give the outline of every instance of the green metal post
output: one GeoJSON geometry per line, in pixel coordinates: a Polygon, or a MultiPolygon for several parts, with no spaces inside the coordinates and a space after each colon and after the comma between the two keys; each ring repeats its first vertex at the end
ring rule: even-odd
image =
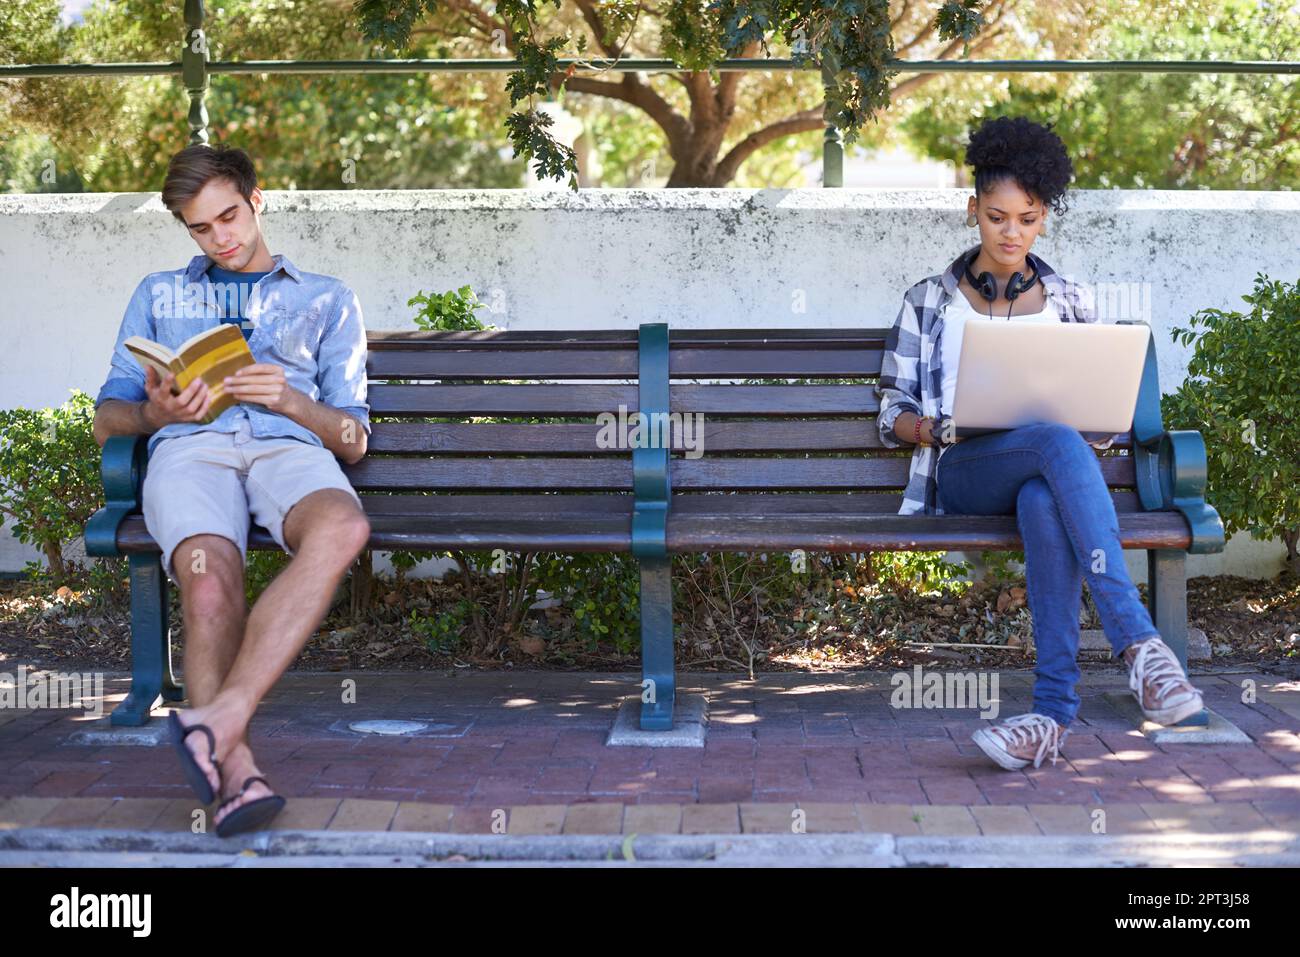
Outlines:
{"type": "Polygon", "coordinates": [[[632,449],[634,500],[631,546],[640,569],[640,605],[643,673],[640,730],[672,730],[675,699],[675,686],[671,570],[671,558],[666,549],[666,521],[671,501],[670,478],[670,429],[667,436],[668,444],[661,444],[650,437],[659,435],[660,423],[666,423],[670,405],[669,333],[667,323],[648,323],[640,325],[638,339],[638,390],[643,442],[632,449]]]}
{"type": "Polygon", "coordinates": [[[843,187],[843,140],[839,131],[834,125],[828,125],[824,132],[823,157],[823,187],[839,188],[843,187]]]}
{"type": "MultiPolygon", "coordinates": [[[[823,119],[825,124],[823,143],[823,188],[843,188],[843,139],[827,99],[824,103],[823,119]]],[[[831,85],[831,75],[823,64],[822,73],[824,88],[829,91],[831,85]]]]}
{"type": "Polygon", "coordinates": [[[209,84],[207,67],[208,55],[206,36],[203,30],[204,12],[203,0],[185,0],[185,20],[187,31],[182,54],[182,77],[190,102],[187,120],[190,129],[189,145],[206,144],[209,140],[207,128],[208,116],[204,100],[209,84]]]}

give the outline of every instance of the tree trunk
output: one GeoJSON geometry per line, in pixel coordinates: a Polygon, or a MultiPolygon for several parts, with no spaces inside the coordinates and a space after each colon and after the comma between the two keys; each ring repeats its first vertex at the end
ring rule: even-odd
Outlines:
{"type": "Polygon", "coordinates": [[[693,124],[690,137],[677,149],[670,149],[674,165],[666,184],[667,187],[699,187],[716,188],[725,187],[730,177],[720,176],[719,167],[721,145],[730,121],[729,117],[726,121],[707,122],[698,120],[693,124]]]}
{"type": "Polygon", "coordinates": [[[55,579],[56,584],[63,584],[66,572],[60,545],[53,543],[46,543],[43,548],[49,567],[55,579]]]}

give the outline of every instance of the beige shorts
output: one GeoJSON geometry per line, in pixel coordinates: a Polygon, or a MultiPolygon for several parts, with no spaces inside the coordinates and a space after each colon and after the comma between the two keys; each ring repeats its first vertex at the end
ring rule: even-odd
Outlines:
{"type": "Polygon", "coordinates": [[[162,549],[162,562],[168,576],[177,583],[171,556],[182,540],[197,534],[219,534],[235,543],[245,563],[250,520],[265,528],[280,547],[292,555],[283,537],[283,522],[290,509],[305,496],[320,489],[337,488],[346,491],[361,503],[331,450],[292,438],[261,438],[252,436],[247,418],[236,433],[204,431],[160,440],[148,460],[143,492],[143,513],[147,529],[162,549]]]}

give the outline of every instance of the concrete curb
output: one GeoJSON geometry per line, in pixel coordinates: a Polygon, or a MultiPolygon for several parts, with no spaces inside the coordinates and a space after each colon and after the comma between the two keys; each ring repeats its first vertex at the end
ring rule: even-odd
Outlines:
{"type": "Polygon", "coordinates": [[[1193,835],[1030,837],[896,837],[890,834],[808,835],[529,836],[346,832],[264,832],[224,841],[213,836],[139,831],[27,829],[0,833],[0,866],[159,866],[424,866],[450,864],[501,866],[535,864],[722,866],[1015,866],[1117,867],[1136,866],[1296,866],[1300,861],[1300,835],[1283,831],[1261,831],[1246,835],[1193,835]]]}

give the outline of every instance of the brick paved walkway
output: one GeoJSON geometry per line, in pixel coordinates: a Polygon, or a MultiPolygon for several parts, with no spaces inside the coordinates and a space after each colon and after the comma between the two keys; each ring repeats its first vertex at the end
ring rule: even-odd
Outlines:
{"type": "MultiPolygon", "coordinates": [[[[1057,765],[1009,773],[990,764],[968,737],[981,722],[974,711],[900,710],[890,707],[890,674],[764,675],[754,682],[735,676],[684,675],[680,693],[705,693],[710,701],[707,745],[702,749],[610,748],[603,744],[621,700],[636,691],[638,676],[533,672],[289,674],[265,702],[250,730],[253,747],[271,784],[292,800],[275,827],[345,830],[431,830],[485,833],[503,822],[509,833],[685,833],[786,832],[801,817],[809,831],[885,831],[891,833],[1087,833],[1098,809],[1106,810],[1107,833],[1300,829],[1300,685],[1263,674],[1193,675],[1211,707],[1251,736],[1250,745],[1154,745],[1119,717],[1101,696],[1126,687],[1118,670],[1084,675],[1082,711],[1057,765]],[[347,723],[372,718],[414,718],[432,723],[419,737],[394,738],[350,733],[347,723]],[[1256,682],[1257,701],[1241,703],[1244,680],[1256,682]],[[356,704],[341,703],[346,680],[356,681],[356,704]]],[[[67,743],[74,731],[105,726],[71,710],[0,711],[0,828],[27,826],[189,828],[195,802],[168,747],[90,746],[67,743]]],[[[1002,715],[1028,710],[1032,674],[1000,672],[1002,715]]],[[[127,690],[126,676],[109,676],[109,708],[127,690]]]]}

